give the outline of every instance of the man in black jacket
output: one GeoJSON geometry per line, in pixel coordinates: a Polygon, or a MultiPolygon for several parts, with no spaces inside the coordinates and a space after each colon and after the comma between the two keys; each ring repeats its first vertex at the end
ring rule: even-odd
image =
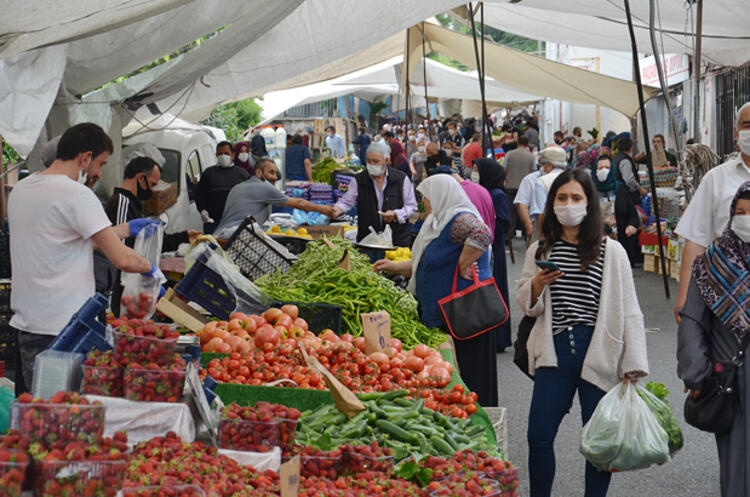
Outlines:
{"type": "MultiPolygon", "coordinates": [[[[161,170],[157,162],[148,157],[136,157],[127,164],[124,173],[124,179],[120,187],[116,187],[112,196],[105,206],[105,212],[114,226],[135,219],[142,218],[142,202],[149,199],[153,193],[153,189],[161,179],[161,170]]],[[[110,263],[108,274],[100,267],[102,254],[96,254],[95,261],[97,284],[97,291],[104,291],[106,296],[112,290],[111,308],[115,316],[119,316],[120,310],[120,299],[122,295],[123,288],[120,283],[120,273],[110,263]]],[[[188,243],[201,233],[193,230],[183,232],[163,235],[162,251],[175,251],[181,243],[188,243]]],[[[124,240],[125,244],[132,248],[135,242],[135,238],[131,237],[124,240]]]]}
{"type": "Polygon", "coordinates": [[[216,151],[217,159],[217,165],[207,168],[202,174],[197,188],[196,203],[204,223],[204,232],[211,235],[222,217],[227,197],[231,189],[236,185],[250,179],[250,175],[244,168],[234,166],[234,156],[232,144],[227,141],[218,142],[216,151]]]}

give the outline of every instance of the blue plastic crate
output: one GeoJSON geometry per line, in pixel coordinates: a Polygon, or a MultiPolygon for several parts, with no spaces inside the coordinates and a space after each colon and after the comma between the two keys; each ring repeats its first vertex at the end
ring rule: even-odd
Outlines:
{"type": "MultiPolygon", "coordinates": [[[[62,331],[57,336],[47,349],[61,351],[70,352],[77,347],[87,348],[88,347],[94,348],[94,343],[101,345],[106,344],[105,335],[106,326],[95,319],[101,311],[106,307],[108,300],[101,294],[97,293],[94,297],[89,298],[87,302],[75,313],[62,331]],[[101,341],[94,341],[92,337],[86,338],[89,332],[97,334],[101,341]]],[[[112,347],[107,345],[109,347],[101,350],[108,350],[112,347]]]]}
{"type": "Polygon", "coordinates": [[[210,252],[204,252],[195,262],[174,289],[177,294],[189,301],[197,303],[212,315],[222,320],[227,320],[229,316],[237,307],[237,300],[234,295],[238,295],[241,301],[248,305],[250,313],[262,313],[268,306],[264,303],[258,301],[240,289],[236,288],[230,289],[223,278],[207,265],[210,252]]]}
{"type": "Polygon", "coordinates": [[[103,351],[112,350],[113,347],[107,342],[103,335],[91,328],[71,349],[70,352],[86,354],[95,349],[103,351]]]}

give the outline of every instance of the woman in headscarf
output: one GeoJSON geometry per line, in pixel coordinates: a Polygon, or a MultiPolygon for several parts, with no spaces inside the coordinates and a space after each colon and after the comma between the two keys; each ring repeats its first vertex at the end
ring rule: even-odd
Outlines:
{"type": "MultiPolygon", "coordinates": [[[[682,317],[678,330],[678,373],[691,397],[698,397],[708,383],[711,373],[732,365],[743,340],[750,331],[750,308],[747,303],[750,280],[750,182],[746,182],[739,189],[732,202],[729,222],[723,233],[695,260],[686,302],[680,313],[682,317]]],[[[741,409],[736,412],[730,431],[715,435],[720,465],[720,485],[722,497],[742,497],[750,495],[750,468],[746,462],[750,451],[750,418],[746,404],[750,398],[750,369],[740,364],[738,370],[739,387],[738,392],[741,409]]]]}
{"type": "Polygon", "coordinates": [[[591,173],[594,184],[601,198],[614,199],[616,194],[618,185],[617,180],[617,174],[616,170],[612,165],[612,159],[607,155],[603,153],[591,164],[591,173]]]}
{"type": "MultiPolygon", "coordinates": [[[[479,279],[484,280],[491,276],[488,249],[491,243],[490,231],[458,182],[448,174],[438,174],[425,179],[417,189],[422,195],[425,207],[429,214],[413,244],[411,260],[399,262],[380,260],[373,265],[376,272],[387,271],[410,277],[408,288],[416,297],[420,305],[421,320],[425,325],[446,329],[437,301],[452,293],[452,286],[456,265],[459,269],[458,291],[468,286],[472,283],[472,266],[476,264],[479,279]]],[[[470,390],[477,393],[480,406],[497,406],[498,400],[495,333],[489,332],[472,339],[455,342],[456,357],[462,378],[470,390]]]]}
{"type": "Polygon", "coordinates": [[[254,173],[254,168],[251,162],[250,152],[249,146],[247,142],[237,142],[234,146],[234,158],[235,165],[241,168],[246,170],[252,177],[254,173]]]}
{"type": "MultiPolygon", "coordinates": [[[[505,170],[495,159],[481,158],[473,162],[479,174],[479,184],[489,192],[493,200],[495,215],[494,239],[492,246],[493,259],[492,263],[493,273],[496,283],[506,303],[508,303],[509,296],[507,276],[507,265],[504,234],[508,231],[510,224],[510,210],[508,198],[505,192],[505,183],[506,177],[505,170]]],[[[511,327],[510,317],[497,331],[497,351],[501,353],[508,347],[512,346],[511,327]]]]}

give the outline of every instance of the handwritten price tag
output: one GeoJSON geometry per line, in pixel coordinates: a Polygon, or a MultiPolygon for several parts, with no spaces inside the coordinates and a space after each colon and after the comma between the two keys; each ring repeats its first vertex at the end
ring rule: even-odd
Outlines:
{"type": "Polygon", "coordinates": [[[281,497],[298,497],[300,480],[300,456],[296,455],[287,462],[282,464],[281,464],[279,473],[280,477],[281,497]]]}
{"type": "Polygon", "coordinates": [[[368,354],[375,352],[383,352],[389,357],[393,354],[390,346],[391,338],[391,321],[390,316],[387,311],[379,311],[371,313],[365,313],[361,314],[361,318],[363,326],[363,333],[365,341],[365,353],[368,354]]]}

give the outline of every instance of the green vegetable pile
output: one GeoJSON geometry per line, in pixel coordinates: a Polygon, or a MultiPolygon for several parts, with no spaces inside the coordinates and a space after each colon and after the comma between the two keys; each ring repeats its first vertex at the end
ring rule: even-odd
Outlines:
{"type": "Polygon", "coordinates": [[[278,301],[326,303],[342,307],[342,332],[358,336],[362,335],[361,313],[385,310],[391,315],[391,335],[401,340],[405,349],[410,349],[420,343],[433,347],[445,341],[446,337],[442,330],[427,327],[420,322],[417,311],[417,303],[411,294],[399,289],[392,281],[377,274],[373,271],[368,258],[358,252],[348,241],[339,238],[330,240],[336,245],[333,250],[319,240],[308,243],[307,248],[287,272],[276,271],[259,279],[254,282],[265,293],[278,301]],[[349,250],[351,271],[337,267],[345,250],[349,250]]]}
{"type": "Polygon", "coordinates": [[[325,183],[331,185],[333,181],[334,171],[342,167],[336,160],[330,157],[328,157],[316,163],[312,167],[313,173],[313,181],[319,183],[325,183]]]}
{"type": "Polygon", "coordinates": [[[448,417],[424,407],[422,399],[412,400],[404,398],[409,394],[406,390],[358,395],[366,409],[349,419],[331,404],[316,409],[303,412],[296,432],[295,443],[307,445],[327,451],[337,448],[342,444],[367,445],[377,440],[380,445],[391,448],[395,461],[400,461],[408,457],[414,457],[417,461],[426,455],[449,456],[461,450],[470,449],[477,451],[485,450],[494,455],[500,455],[496,446],[489,440],[484,426],[475,424],[471,420],[448,417]]]}
{"type": "Polygon", "coordinates": [[[666,432],[668,436],[668,443],[670,455],[674,454],[678,450],[684,446],[684,438],[675,416],[671,407],[666,400],[669,394],[669,392],[664,384],[656,382],[650,382],[646,384],[645,389],[653,395],[649,396],[640,389],[637,391],[641,397],[655,416],[659,423],[666,432]]]}

